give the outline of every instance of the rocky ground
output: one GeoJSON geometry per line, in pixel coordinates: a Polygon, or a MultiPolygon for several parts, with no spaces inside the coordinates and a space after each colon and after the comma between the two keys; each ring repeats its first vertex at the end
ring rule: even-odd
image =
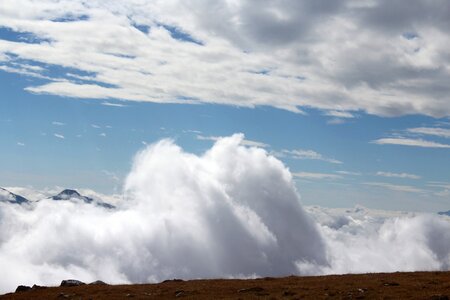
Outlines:
{"type": "Polygon", "coordinates": [[[415,272],[413,273],[385,273],[350,275],[341,275],[306,277],[299,277],[293,276],[281,278],[266,278],[250,280],[195,280],[189,281],[171,280],[156,284],[122,285],[108,285],[101,282],[78,285],[76,281],[66,281],[59,287],[36,287],[32,288],[22,287],[23,291],[19,291],[0,296],[0,300],[7,299],[171,299],[175,298],[194,299],[330,299],[419,299],[448,300],[450,296],[450,272],[415,272]]]}

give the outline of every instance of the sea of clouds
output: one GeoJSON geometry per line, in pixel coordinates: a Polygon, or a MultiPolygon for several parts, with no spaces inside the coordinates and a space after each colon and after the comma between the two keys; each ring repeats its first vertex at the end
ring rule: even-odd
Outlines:
{"type": "Polygon", "coordinates": [[[99,279],[111,283],[128,283],[155,282],[170,278],[254,277],[258,276],[311,275],[321,274],[429,270],[448,270],[450,266],[450,223],[447,217],[428,214],[392,213],[375,211],[360,207],[344,210],[302,206],[290,172],[281,161],[260,148],[241,145],[243,134],[219,139],[207,152],[199,156],[185,152],[171,140],[163,140],[147,147],[135,156],[133,166],[125,181],[123,199],[115,203],[118,207],[113,210],[78,201],[55,201],[44,199],[28,205],[14,205],[0,202],[0,268],[5,274],[0,281],[0,292],[11,292],[20,284],[56,285],[63,279],[74,278],[87,282],[99,279]]]}

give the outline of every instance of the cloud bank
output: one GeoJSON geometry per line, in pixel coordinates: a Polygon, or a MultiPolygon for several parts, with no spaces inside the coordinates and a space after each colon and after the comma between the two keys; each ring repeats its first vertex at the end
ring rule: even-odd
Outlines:
{"type": "Polygon", "coordinates": [[[117,210],[106,209],[79,201],[54,201],[47,199],[24,206],[0,203],[0,267],[8,272],[0,284],[0,292],[13,291],[18,284],[41,284],[54,285],[66,278],[75,278],[85,281],[102,280],[113,283],[146,282],[175,278],[277,276],[296,274],[319,274],[352,272],[449,269],[450,260],[450,223],[441,216],[402,216],[398,218],[372,217],[361,208],[350,213],[337,213],[318,208],[308,209],[309,214],[303,209],[290,172],[283,164],[264,149],[242,145],[243,135],[237,135],[218,139],[210,150],[199,156],[185,152],[169,139],[148,146],[137,154],[124,186],[124,199],[115,203],[117,210]]]}
{"type": "MultiPolygon", "coordinates": [[[[449,24],[450,14],[445,0],[434,1],[416,0],[405,2],[379,0],[371,1],[338,0],[332,2],[312,0],[250,1],[151,1],[139,0],[121,1],[43,0],[38,2],[31,0],[3,0],[0,10],[0,69],[40,79],[25,89],[33,93],[92,99],[115,99],[164,103],[216,103],[243,107],[267,106],[299,112],[304,108],[322,109],[325,115],[349,119],[359,111],[384,116],[419,114],[437,117],[449,116],[450,44],[449,24]]],[[[332,119],[330,123],[340,123],[343,119],[332,119]]]]}

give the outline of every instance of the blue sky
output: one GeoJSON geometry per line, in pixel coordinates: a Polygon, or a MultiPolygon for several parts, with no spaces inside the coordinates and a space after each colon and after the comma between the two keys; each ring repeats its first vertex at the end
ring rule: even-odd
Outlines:
{"type": "MultiPolygon", "coordinates": [[[[448,34],[445,30],[445,16],[432,21],[412,12],[399,13],[402,24],[373,21],[374,16],[389,18],[383,0],[372,6],[354,6],[350,0],[343,7],[313,6],[304,0],[301,5],[290,1],[272,10],[250,12],[246,0],[238,7],[220,1],[224,19],[230,26],[225,28],[211,16],[197,15],[183,4],[175,11],[162,1],[122,4],[112,0],[107,6],[95,1],[88,5],[80,1],[43,2],[32,10],[24,0],[14,7],[13,1],[6,1],[0,11],[0,186],[66,187],[87,188],[106,193],[120,192],[123,179],[129,171],[134,154],[145,146],[163,138],[170,138],[187,151],[200,154],[210,148],[216,137],[243,132],[249,145],[259,145],[283,161],[292,172],[304,203],[333,207],[349,207],[359,204],[374,208],[428,211],[444,210],[450,208],[450,122],[448,34]],[[363,29],[357,33],[351,25],[360,25],[363,29]],[[138,3],[147,14],[135,10],[138,3]],[[234,22],[232,17],[249,22],[234,22]],[[22,15],[16,13],[23,4],[22,15]]],[[[195,12],[208,11],[210,4],[197,4],[195,12]]],[[[439,8],[429,4],[424,13],[434,14],[439,8]]]]}

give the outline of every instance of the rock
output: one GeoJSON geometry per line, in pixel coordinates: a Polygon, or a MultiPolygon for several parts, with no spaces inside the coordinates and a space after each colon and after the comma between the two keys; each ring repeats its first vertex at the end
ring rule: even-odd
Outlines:
{"type": "Polygon", "coordinates": [[[32,288],[28,286],[20,285],[16,288],[15,292],[23,292],[31,290],[32,288]]]}
{"type": "Polygon", "coordinates": [[[67,280],[62,280],[61,284],[59,285],[62,287],[68,287],[84,285],[86,284],[78,280],[73,279],[69,279],[67,280]]]}
{"type": "Polygon", "coordinates": [[[32,286],[32,290],[43,289],[47,287],[43,286],[40,286],[35,284],[32,286]]]}
{"type": "Polygon", "coordinates": [[[90,285],[108,285],[108,284],[100,280],[95,281],[88,284],[90,285]]]}
{"type": "Polygon", "coordinates": [[[185,280],[179,279],[167,279],[169,280],[165,280],[161,283],[165,283],[178,282],[182,282],[185,280]]]}

